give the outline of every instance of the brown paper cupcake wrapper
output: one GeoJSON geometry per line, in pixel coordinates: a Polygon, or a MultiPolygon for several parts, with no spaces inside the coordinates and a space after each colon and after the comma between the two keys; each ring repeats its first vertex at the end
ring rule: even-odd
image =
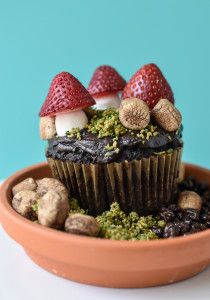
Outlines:
{"type": "Polygon", "coordinates": [[[112,202],[117,201],[125,212],[135,211],[141,214],[146,214],[153,213],[165,206],[173,202],[181,160],[182,148],[178,148],[169,153],[164,153],[139,160],[125,161],[120,163],[100,164],[83,164],[66,161],[55,160],[48,157],[48,162],[52,171],[53,176],[63,182],[68,188],[71,197],[77,198],[81,207],[88,209],[90,214],[96,215],[108,209],[112,202]]]}

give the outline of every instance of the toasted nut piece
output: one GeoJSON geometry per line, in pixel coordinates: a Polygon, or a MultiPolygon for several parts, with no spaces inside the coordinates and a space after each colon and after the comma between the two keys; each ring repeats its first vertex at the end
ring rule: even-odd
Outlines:
{"type": "Polygon", "coordinates": [[[68,198],[68,191],[64,185],[64,184],[59,181],[58,179],[52,178],[44,178],[36,181],[37,185],[37,192],[40,197],[41,197],[45,194],[50,190],[52,190],[56,192],[61,195],[62,198],[68,198]]]}
{"type": "Polygon", "coordinates": [[[150,113],[148,105],[142,100],[135,98],[129,98],[122,100],[121,105],[119,109],[119,118],[121,122],[126,128],[134,130],[139,130],[144,128],[149,124],[150,118],[150,113]]]}
{"type": "Polygon", "coordinates": [[[169,100],[165,99],[161,99],[155,106],[152,111],[151,113],[153,117],[157,124],[165,130],[171,132],[176,131],[180,126],[182,121],[182,117],[181,114],[178,109],[176,109],[172,103],[169,100]]]}
{"type": "Polygon", "coordinates": [[[71,233],[80,235],[93,236],[97,236],[99,232],[100,228],[99,224],[98,223],[95,219],[94,217],[81,214],[72,214],[66,219],[64,229],[65,227],[65,231],[71,233]]]}
{"type": "Polygon", "coordinates": [[[185,165],[182,163],[181,163],[179,168],[179,172],[177,180],[178,183],[182,182],[185,178],[185,165]]]}
{"type": "Polygon", "coordinates": [[[58,229],[62,227],[69,212],[69,203],[68,198],[62,198],[60,194],[52,190],[49,190],[44,196],[39,199],[38,214],[38,220],[40,224],[49,227],[56,228],[58,229]]]}
{"type": "Polygon", "coordinates": [[[32,205],[36,203],[39,198],[38,194],[36,192],[28,190],[24,190],[17,193],[16,193],[12,200],[12,206],[18,213],[27,218],[33,220],[37,218],[36,214],[32,208],[32,205]]]}
{"type": "Polygon", "coordinates": [[[34,179],[32,178],[28,178],[24,180],[19,183],[12,188],[13,195],[17,194],[19,192],[25,190],[35,191],[37,187],[37,185],[34,179]]]}
{"type": "Polygon", "coordinates": [[[185,191],[180,193],[178,201],[178,205],[181,209],[185,210],[186,209],[191,209],[200,210],[202,205],[202,200],[200,196],[196,193],[192,191],[185,191]]]}
{"type": "Polygon", "coordinates": [[[45,117],[41,117],[40,120],[40,135],[41,139],[45,140],[52,139],[56,134],[55,119],[56,118],[47,116],[45,117]]]}

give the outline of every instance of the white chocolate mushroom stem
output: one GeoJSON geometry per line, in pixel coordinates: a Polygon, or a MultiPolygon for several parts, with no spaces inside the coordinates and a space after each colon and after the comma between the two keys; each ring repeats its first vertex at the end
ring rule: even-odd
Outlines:
{"type": "Polygon", "coordinates": [[[110,94],[112,95],[108,95],[101,97],[96,98],[96,96],[94,99],[96,103],[92,108],[99,110],[104,110],[108,108],[119,108],[121,102],[119,97],[118,94],[110,94]]]}
{"type": "Polygon", "coordinates": [[[80,110],[76,111],[75,111],[57,114],[55,118],[55,125],[58,137],[59,136],[65,136],[66,132],[72,130],[73,128],[77,128],[81,129],[85,127],[88,122],[88,119],[84,111],[80,110]]]}

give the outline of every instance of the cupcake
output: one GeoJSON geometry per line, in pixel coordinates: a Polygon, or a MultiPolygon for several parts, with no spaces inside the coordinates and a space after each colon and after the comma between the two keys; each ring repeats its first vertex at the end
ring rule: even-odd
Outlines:
{"type": "Polygon", "coordinates": [[[152,63],[144,66],[134,74],[127,84],[117,71],[108,66],[99,67],[94,73],[87,91],[77,79],[67,72],[60,73],[53,80],[49,92],[40,112],[40,126],[41,138],[48,140],[48,146],[46,150],[46,156],[53,175],[64,183],[68,189],[70,196],[78,199],[81,207],[88,210],[90,214],[97,215],[108,209],[113,202],[118,202],[122,210],[126,212],[135,211],[142,215],[154,213],[173,202],[177,185],[183,145],[182,136],[181,114],[174,105],[174,98],[173,93],[168,83],[158,67],[152,63]],[[88,108],[88,118],[86,113],[88,108]]]}

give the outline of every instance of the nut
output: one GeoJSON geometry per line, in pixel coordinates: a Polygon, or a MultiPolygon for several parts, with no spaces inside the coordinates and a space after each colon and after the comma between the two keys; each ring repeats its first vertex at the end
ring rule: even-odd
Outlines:
{"type": "Polygon", "coordinates": [[[185,192],[181,192],[178,201],[178,205],[181,209],[185,210],[186,209],[191,209],[200,210],[202,205],[202,200],[200,196],[196,193],[192,191],[183,191],[185,192]]]}
{"type": "Polygon", "coordinates": [[[157,124],[165,130],[171,132],[176,131],[180,126],[182,121],[182,117],[181,114],[178,109],[176,109],[172,103],[169,100],[165,99],[161,99],[155,106],[152,111],[151,113],[153,117],[157,124]]]}
{"type": "Polygon", "coordinates": [[[27,218],[32,220],[36,219],[36,214],[32,208],[32,205],[36,203],[39,198],[38,194],[36,192],[28,190],[24,190],[17,193],[16,193],[12,200],[12,206],[18,213],[27,218]]]}
{"type": "Polygon", "coordinates": [[[47,116],[45,117],[41,117],[40,120],[40,135],[41,139],[45,140],[52,139],[56,134],[55,119],[56,118],[47,116]]]}
{"type": "Polygon", "coordinates": [[[181,162],[179,169],[179,171],[177,181],[178,183],[182,182],[185,178],[185,165],[182,163],[181,162]]]}
{"type": "Polygon", "coordinates": [[[39,199],[38,216],[38,220],[41,225],[48,227],[59,229],[62,227],[69,212],[69,203],[68,198],[64,198],[58,193],[52,190],[49,190],[43,197],[39,199]]]}
{"type": "Polygon", "coordinates": [[[19,192],[24,190],[35,191],[37,187],[37,185],[34,179],[32,178],[28,178],[24,180],[19,183],[13,187],[12,191],[14,196],[16,194],[19,192]]]}
{"type": "Polygon", "coordinates": [[[148,105],[142,100],[135,98],[129,98],[122,100],[121,105],[119,109],[119,118],[121,122],[126,128],[134,130],[139,130],[144,128],[149,124],[150,118],[150,113],[148,105]]]}
{"type": "Polygon", "coordinates": [[[100,227],[98,223],[95,219],[94,217],[81,214],[72,214],[66,219],[65,224],[65,231],[71,233],[80,235],[93,236],[97,236],[99,232],[100,228],[100,227]]]}
{"type": "Polygon", "coordinates": [[[68,191],[64,185],[64,184],[59,181],[58,179],[52,178],[44,178],[36,181],[37,185],[37,192],[40,197],[41,197],[46,194],[49,190],[52,190],[58,193],[61,197],[65,199],[68,198],[68,191]]]}

